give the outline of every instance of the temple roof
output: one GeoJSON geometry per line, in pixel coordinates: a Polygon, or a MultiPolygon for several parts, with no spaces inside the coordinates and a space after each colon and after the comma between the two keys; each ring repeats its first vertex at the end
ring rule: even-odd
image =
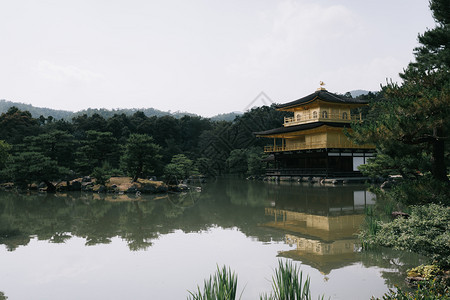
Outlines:
{"type": "Polygon", "coordinates": [[[281,104],[274,106],[278,109],[286,109],[305,104],[313,101],[317,99],[327,102],[345,104],[367,104],[368,102],[364,100],[349,98],[331,93],[324,89],[320,89],[313,93],[297,100],[292,101],[284,104],[281,104]]]}
{"type": "Polygon", "coordinates": [[[285,127],[281,127],[264,131],[258,132],[254,132],[255,135],[260,136],[265,136],[269,135],[287,133],[317,128],[326,125],[332,127],[337,127],[341,128],[344,127],[348,127],[351,125],[347,123],[333,122],[315,122],[313,123],[302,124],[298,125],[285,127]]]}

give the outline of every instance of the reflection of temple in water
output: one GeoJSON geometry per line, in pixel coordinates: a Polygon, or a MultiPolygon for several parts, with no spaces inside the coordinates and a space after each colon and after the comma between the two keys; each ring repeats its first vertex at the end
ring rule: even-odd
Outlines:
{"type": "Polygon", "coordinates": [[[356,251],[358,241],[356,235],[365,216],[364,211],[366,206],[374,204],[374,195],[357,187],[305,187],[284,188],[279,190],[284,194],[291,194],[297,189],[296,197],[288,197],[284,195],[274,194],[273,207],[264,208],[266,216],[272,216],[272,221],[265,223],[264,226],[284,231],[286,243],[295,247],[295,250],[279,252],[279,256],[290,258],[311,266],[326,274],[333,270],[350,264],[359,260],[356,251]]]}

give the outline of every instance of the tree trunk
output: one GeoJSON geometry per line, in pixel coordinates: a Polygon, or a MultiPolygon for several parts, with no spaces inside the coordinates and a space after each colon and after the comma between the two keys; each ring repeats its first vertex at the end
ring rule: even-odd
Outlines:
{"type": "Polygon", "coordinates": [[[445,164],[445,143],[443,138],[444,133],[442,128],[435,128],[433,133],[436,138],[432,144],[432,174],[434,178],[440,181],[448,182],[447,172],[447,168],[445,164]]]}
{"type": "Polygon", "coordinates": [[[142,174],[143,169],[143,165],[144,164],[140,163],[139,164],[134,177],[133,178],[133,182],[136,182],[138,179],[142,174]]]}
{"type": "Polygon", "coordinates": [[[50,182],[46,180],[44,180],[44,182],[47,186],[47,192],[53,193],[56,192],[56,187],[50,182]]]}

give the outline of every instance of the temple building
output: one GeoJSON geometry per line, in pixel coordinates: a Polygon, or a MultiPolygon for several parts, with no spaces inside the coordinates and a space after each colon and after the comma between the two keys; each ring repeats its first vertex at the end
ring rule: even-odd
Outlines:
{"type": "Polygon", "coordinates": [[[267,171],[267,176],[305,176],[340,177],[359,176],[358,166],[365,163],[368,158],[373,156],[375,147],[371,145],[358,145],[352,142],[346,135],[346,131],[351,132],[350,123],[362,121],[361,113],[353,113],[358,108],[367,105],[367,101],[345,97],[328,92],[325,88],[321,87],[316,92],[294,101],[276,106],[276,110],[292,112],[294,116],[285,118],[283,127],[255,133],[256,137],[273,138],[273,144],[265,147],[264,152],[269,153],[272,166],[267,171]]]}

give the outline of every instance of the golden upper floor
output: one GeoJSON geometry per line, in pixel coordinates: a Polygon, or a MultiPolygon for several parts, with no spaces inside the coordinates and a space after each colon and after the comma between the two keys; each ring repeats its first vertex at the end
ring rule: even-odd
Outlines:
{"type": "Polygon", "coordinates": [[[309,111],[304,111],[296,112],[293,117],[285,117],[283,125],[284,127],[316,122],[333,122],[348,123],[362,120],[361,114],[351,114],[350,109],[346,110],[342,109],[336,109],[319,108],[309,111]]]}
{"type": "Polygon", "coordinates": [[[352,110],[361,106],[365,106],[368,102],[362,100],[349,98],[331,93],[322,88],[314,93],[294,101],[276,106],[276,110],[293,112],[293,116],[284,118],[283,127],[253,133],[259,137],[275,138],[273,145],[265,147],[265,152],[277,152],[329,148],[373,149],[374,145],[356,145],[346,136],[345,131],[351,131],[349,123],[362,120],[361,114],[352,114],[352,110]]]}
{"type": "Polygon", "coordinates": [[[277,110],[293,112],[293,116],[284,119],[284,127],[315,122],[335,122],[348,123],[361,120],[361,114],[352,114],[350,110],[363,106],[367,104],[367,102],[362,100],[349,98],[331,93],[322,88],[314,93],[294,101],[276,106],[277,110]]]}

